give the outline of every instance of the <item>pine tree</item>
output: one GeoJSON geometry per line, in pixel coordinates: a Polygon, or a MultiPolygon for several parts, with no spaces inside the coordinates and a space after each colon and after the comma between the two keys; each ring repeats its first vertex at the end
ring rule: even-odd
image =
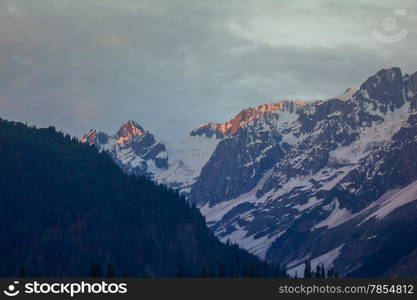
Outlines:
{"type": "Polygon", "coordinates": [[[321,272],[321,268],[319,264],[317,264],[316,269],[316,273],[315,271],[314,277],[319,278],[320,278],[321,272]]]}
{"type": "Polygon", "coordinates": [[[262,277],[268,277],[269,270],[268,269],[268,264],[265,259],[263,267],[262,277]]]}
{"type": "Polygon", "coordinates": [[[184,277],[184,272],[182,267],[180,267],[177,272],[176,275],[177,278],[180,278],[184,277]]]}
{"type": "Polygon", "coordinates": [[[321,267],[321,272],[320,276],[321,278],[325,278],[326,276],[325,277],[326,272],[325,271],[325,267],[323,263],[321,267]]]}
{"type": "Polygon", "coordinates": [[[225,277],[225,271],[224,267],[223,262],[220,262],[219,269],[219,277],[221,278],[225,277]]]}
{"type": "Polygon", "coordinates": [[[19,270],[19,277],[22,278],[26,277],[26,272],[24,267],[20,267],[22,268],[19,270]]]}
{"type": "Polygon", "coordinates": [[[91,277],[98,278],[98,277],[102,277],[102,275],[101,266],[99,264],[93,263],[90,269],[90,273],[91,277]]]}
{"type": "Polygon", "coordinates": [[[327,272],[327,276],[328,278],[332,278],[334,275],[334,268],[332,267],[330,268],[329,268],[327,272]]]}
{"type": "Polygon", "coordinates": [[[207,272],[205,267],[203,265],[203,267],[200,273],[200,277],[203,278],[207,277],[207,272]]]}
{"type": "Polygon", "coordinates": [[[106,277],[112,278],[115,277],[115,270],[113,266],[109,264],[107,266],[106,277]]]}
{"type": "Polygon", "coordinates": [[[310,278],[312,277],[311,262],[310,260],[306,260],[305,263],[304,277],[306,278],[310,278]]]}

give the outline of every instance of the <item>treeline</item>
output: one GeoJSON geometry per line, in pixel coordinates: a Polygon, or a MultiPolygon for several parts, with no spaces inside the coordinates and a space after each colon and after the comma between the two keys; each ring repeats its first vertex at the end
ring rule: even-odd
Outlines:
{"type": "MultiPolygon", "coordinates": [[[[304,264],[304,268],[303,277],[306,278],[335,278],[339,277],[339,273],[332,267],[327,268],[322,264],[317,264],[315,269],[313,270],[311,266],[311,260],[306,260],[304,264]]],[[[297,274],[295,274],[295,277],[297,277],[297,274]]]]}
{"type": "MultiPolygon", "coordinates": [[[[198,266],[194,272],[187,271],[180,267],[175,274],[175,277],[180,278],[257,278],[290,278],[285,268],[282,268],[278,265],[265,262],[261,264],[247,264],[241,265],[239,255],[236,255],[234,263],[220,261],[217,265],[205,266],[198,268],[198,266]]],[[[109,264],[105,265],[95,263],[91,265],[89,275],[92,277],[122,277],[124,276],[123,272],[116,270],[115,267],[109,264]]]]}

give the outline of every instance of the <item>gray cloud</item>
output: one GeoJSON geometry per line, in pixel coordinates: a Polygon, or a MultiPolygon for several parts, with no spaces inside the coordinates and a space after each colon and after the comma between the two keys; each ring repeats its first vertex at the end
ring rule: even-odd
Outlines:
{"type": "Polygon", "coordinates": [[[67,132],[79,136],[88,129],[96,128],[113,133],[121,123],[132,118],[164,139],[186,134],[198,124],[210,121],[225,121],[243,108],[281,99],[307,98],[312,99],[329,97],[341,93],[346,88],[355,87],[382,67],[399,66],[406,72],[417,72],[417,33],[415,23],[416,8],[415,1],[289,1],[264,0],[260,1],[122,0],[0,0],[0,115],[5,118],[32,122],[42,126],[53,124],[67,132]],[[381,43],[371,36],[371,30],[377,28],[384,32],[381,23],[388,15],[397,18],[399,29],[409,30],[408,36],[400,42],[393,44],[381,43]],[[407,9],[407,16],[394,16],[395,8],[407,9]]]}

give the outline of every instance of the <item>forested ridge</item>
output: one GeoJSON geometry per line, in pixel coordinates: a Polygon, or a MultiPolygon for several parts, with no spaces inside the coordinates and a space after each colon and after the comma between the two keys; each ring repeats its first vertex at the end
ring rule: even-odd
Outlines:
{"type": "Polygon", "coordinates": [[[209,231],[202,216],[194,206],[190,206],[179,194],[146,178],[126,175],[116,165],[106,153],[98,153],[94,147],[81,143],[75,138],[56,131],[54,127],[40,129],[20,123],[0,120],[0,276],[112,276],[167,277],[267,277],[287,276],[281,267],[269,265],[235,245],[223,244],[209,231]]]}

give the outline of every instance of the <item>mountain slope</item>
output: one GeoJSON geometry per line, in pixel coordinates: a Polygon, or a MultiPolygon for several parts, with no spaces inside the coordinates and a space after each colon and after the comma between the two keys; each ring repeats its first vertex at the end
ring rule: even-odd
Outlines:
{"type": "Polygon", "coordinates": [[[151,167],[162,170],[168,168],[166,149],[164,144],[157,142],[154,137],[150,132],[146,131],[136,122],[129,120],[126,124],[122,125],[115,135],[110,136],[105,133],[91,130],[81,138],[81,142],[93,145],[100,151],[104,151],[109,152],[119,166],[128,174],[152,176],[150,171],[151,167]]]}
{"type": "MultiPolygon", "coordinates": [[[[415,212],[417,193],[413,188],[406,198],[394,197],[384,201],[380,198],[399,189],[407,189],[407,185],[417,180],[415,142],[417,138],[416,109],[417,74],[403,75],[398,68],[381,71],[367,80],[357,91],[349,90],[342,96],[322,101],[289,104],[285,101],[280,102],[280,108],[265,113],[262,106],[256,109],[262,113],[251,113],[252,118],[233,131],[221,141],[190,192],[189,198],[198,204],[213,231],[222,239],[236,242],[257,255],[292,267],[308,258],[326,257],[338,248],[338,256],[324,263],[333,264],[345,274],[368,264],[366,259],[385,248],[390,239],[408,240],[397,236],[397,230],[389,230],[386,226],[396,224],[394,218],[404,219],[403,206],[415,212]],[[385,207],[395,207],[378,220],[373,214],[380,204],[381,200],[385,207]],[[369,237],[374,235],[381,239],[379,243],[369,237]],[[219,178],[214,178],[213,174],[220,174],[219,178]]],[[[409,217],[399,228],[412,230],[416,218],[409,217]]],[[[379,271],[378,276],[385,274],[396,261],[379,271]]],[[[402,255],[410,255],[406,250],[402,255]]],[[[403,257],[393,256],[398,260],[403,257]]]]}
{"type": "Polygon", "coordinates": [[[199,175],[202,168],[211,156],[221,137],[209,134],[205,132],[193,131],[188,137],[172,142],[167,146],[161,142],[157,142],[153,134],[144,130],[137,122],[129,121],[126,124],[122,125],[116,134],[111,136],[107,134],[93,129],[87,132],[79,141],[95,146],[100,152],[104,151],[110,154],[113,159],[127,174],[140,175],[144,175],[160,183],[180,191],[182,194],[187,194],[199,175]]]}
{"type": "MultiPolygon", "coordinates": [[[[23,268],[27,276],[89,276],[93,267],[95,275],[106,275],[97,271],[111,265],[113,275],[120,276],[231,276],[280,275],[279,270],[266,265],[256,257],[238,248],[220,243],[206,227],[204,220],[195,207],[191,207],[176,193],[143,177],[125,175],[104,152],[99,154],[96,149],[55,131],[53,127],[43,129],[29,128],[22,124],[0,120],[0,241],[2,248],[0,259],[0,276],[17,276],[23,268]]],[[[119,138],[126,136],[120,133],[119,138]]]]}

